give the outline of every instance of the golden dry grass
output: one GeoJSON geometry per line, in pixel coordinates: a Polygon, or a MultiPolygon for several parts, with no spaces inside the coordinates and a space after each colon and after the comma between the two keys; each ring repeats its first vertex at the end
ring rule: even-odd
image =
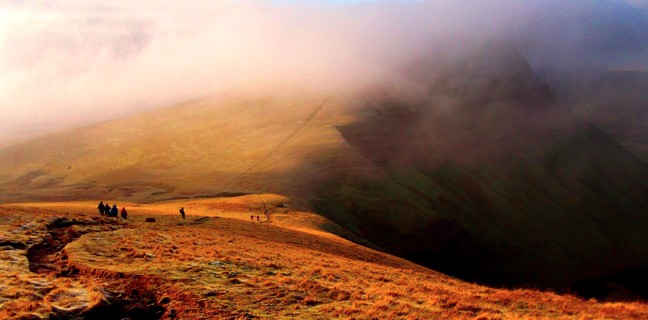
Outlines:
{"type": "Polygon", "coordinates": [[[291,99],[224,97],[194,101],[121,119],[48,135],[42,138],[0,150],[0,166],[6,170],[0,170],[0,202],[18,202],[34,200],[57,201],[64,199],[91,199],[108,195],[115,198],[137,201],[149,201],[233,191],[257,192],[267,190],[284,194],[298,190],[291,178],[283,173],[307,169],[311,177],[316,167],[303,165],[319,154],[333,150],[344,151],[351,160],[356,153],[344,141],[335,127],[350,122],[349,99],[343,98],[304,97],[291,99]]]}
{"type": "MultiPolygon", "coordinates": [[[[59,255],[61,264],[78,274],[64,277],[53,274],[36,274],[29,272],[25,250],[6,247],[0,253],[0,319],[11,319],[30,314],[44,317],[53,312],[58,315],[84,311],[101,301],[104,290],[129,292],[135,289],[154,292],[157,299],[169,298],[164,317],[171,318],[175,313],[179,319],[238,319],[255,318],[278,319],[565,319],[644,319],[648,317],[648,304],[640,302],[601,303],[570,296],[532,290],[504,290],[467,283],[398,258],[360,246],[323,230],[332,223],[317,215],[289,207],[283,208],[272,206],[272,222],[256,222],[257,213],[264,221],[261,209],[262,201],[271,204],[290,203],[289,199],[274,195],[240,197],[141,204],[127,203],[130,217],[128,224],[115,231],[94,230],[67,244],[59,255]],[[187,219],[182,220],[176,211],[182,205],[187,212],[187,219]],[[146,217],[155,217],[156,223],[144,223],[146,217]],[[250,221],[250,214],[254,214],[255,221],[250,221]]],[[[104,223],[107,219],[98,217],[94,202],[0,205],[0,238],[30,245],[40,242],[47,234],[46,223],[58,216],[104,223]]],[[[75,226],[71,228],[98,228],[98,226],[75,226]]]]}

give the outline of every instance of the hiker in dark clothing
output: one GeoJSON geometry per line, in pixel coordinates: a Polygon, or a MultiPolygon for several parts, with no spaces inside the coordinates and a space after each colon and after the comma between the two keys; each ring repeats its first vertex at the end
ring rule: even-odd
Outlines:
{"type": "Polygon", "coordinates": [[[99,206],[98,204],[98,209],[101,216],[104,216],[104,212],[105,206],[103,203],[103,201],[100,201],[99,206]]]}
{"type": "Polygon", "coordinates": [[[126,207],[122,207],[121,212],[121,216],[123,219],[127,219],[127,212],[125,208],[126,207]]]}
{"type": "Polygon", "coordinates": [[[110,212],[110,216],[113,217],[118,217],[118,209],[115,203],[112,208],[110,212]]]}
{"type": "Polygon", "coordinates": [[[260,217],[258,214],[256,218],[257,218],[257,221],[260,221],[260,217]]]}
{"type": "Polygon", "coordinates": [[[179,211],[181,215],[182,219],[185,219],[185,212],[183,207],[181,207],[179,211]]]}
{"type": "Polygon", "coordinates": [[[104,209],[104,216],[109,217],[110,215],[110,210],[111,206],[109,204],[105,204],[104,209]]]}
{"type": "Polygon", "coordinates": [[[252,221],[254,221],[254,216],[252,215],[250,216],[252,221]]]}

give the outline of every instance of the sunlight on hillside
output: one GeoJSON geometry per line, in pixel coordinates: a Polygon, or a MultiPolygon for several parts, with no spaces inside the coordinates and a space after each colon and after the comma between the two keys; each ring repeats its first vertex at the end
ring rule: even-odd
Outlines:
{"type": "Polygon", "coordinates": [[[387,319],[402,317],[409,319],[458,318],[496,319],[553,318],[562,316],[610,319],[641,319],[648,311],[643,303],[599,303],[569,296],[531,290],[503,290],[465,283],[398,258],[354,244],[321,229],[330,222],[319,216],[289,207],[289,199],[274,195],[256,195],[242,197],[175,201],[149,204],[117,203],[129,209],[129,219],[99,217],[92,202],[38,203],[0,206],[0,214],[4,222],[0,234],[4,245],[0,262],[4,274],[0,296],[0,315],[4,319],[24,319],[29,316],[48,316],[96,315],[132,316],[144,310],[165,318],[214,318],[323,319],[338,318],[361,319],[387,319]],[[71,241],[57,251],[35,252],[24,248],[46,241],[53,241],[68,237],[71,241]],[[260,213],[263,202],[272,205],[271,222],[250,220],[248,216],[260,213]],[[187,218],[183,220],[177,212],[179,206],[186,208],[187,218]],[[42,264],[35,274],[31,272],[37,263],[42,264]],[[156,222],[144,222],[148,218],[154,218],[156,222]]]}

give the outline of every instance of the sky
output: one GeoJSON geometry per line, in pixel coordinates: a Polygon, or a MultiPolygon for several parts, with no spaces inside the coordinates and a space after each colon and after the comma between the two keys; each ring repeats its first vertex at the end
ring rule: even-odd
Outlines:
{"type": "Polygon", "coordinates": [[[373,81],[396,76],[394,70],[413,57],[454,52],[476,41],[506,43],[518,48],[535,68],[553,67],[648,70],[648,0],[541,0],[441,1],[213,1],[191,0],[171,2],[148,0],[61,0],[39,1],[0,0],[0,148],[3,137],[27,135],[39,130],[48,130],[100,121],[183,101],[233,91],[249,94],[308,92],[336,92],[354,90],[373,81]]]}

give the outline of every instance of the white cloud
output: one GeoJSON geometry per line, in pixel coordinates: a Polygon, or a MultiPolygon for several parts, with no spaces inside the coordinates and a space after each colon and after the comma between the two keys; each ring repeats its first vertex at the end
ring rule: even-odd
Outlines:
{"type": "Polygon", "coordinates": [[[125,113],[206,95],[233,88],[254,90],[343,90],[386,76],[399,63],[430,48],[452,44],[455,49],[461,47],[466,39],[493,39],[513,41],[537,63],[591,63],[599,66],[648,63],[640,57],[648,42],[645,35],[637,34],[643,25],[634,17],[628,21],[607,21],[616,14],[631,14],[624,6],[608,6],[597,0],[572,2],[495,0],[488,2],[472,0],[459,2],[444,1],[343,4],[329,5],[315,1],[308,4],[228,1],[218,3],[196,0],[168,2],[152,1],[87,1],[58,0],[9,2],[0,6],[0,127],[25,123],[47,121],[64,124],[94,121],[125,113]]]}

